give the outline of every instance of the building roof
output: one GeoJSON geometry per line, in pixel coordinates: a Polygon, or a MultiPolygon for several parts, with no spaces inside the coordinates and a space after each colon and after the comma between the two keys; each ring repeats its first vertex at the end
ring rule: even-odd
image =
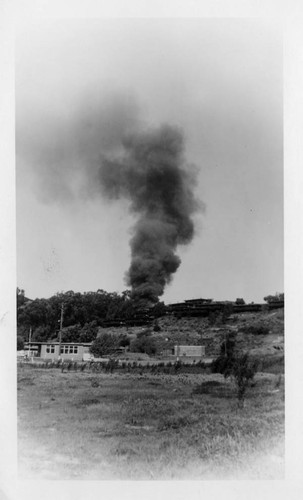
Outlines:
{"type": "Polygon", "coordinates": [[[92,345],[92,342],[61,342],[61,343],[58,341],[46,341],[42,342],[34,341],[29,341],[31,342],[26,342],[23,344],[28,345],[70,345],[74,345],[88,346],[92,345]]]}

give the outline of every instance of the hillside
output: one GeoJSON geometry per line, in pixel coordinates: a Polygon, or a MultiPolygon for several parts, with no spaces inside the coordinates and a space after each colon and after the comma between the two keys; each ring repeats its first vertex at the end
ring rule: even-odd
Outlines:
{"type": "MultiPolygon", "coordinates": [[[[278,309],[280,310],[240,313],[233,314],[223,323],[219,321],[212,325],[208,318],[202,317],[185,317],[177,318],[172,315],[166,315],[158,319],[158,324],[160,328],[160,332],[154,332],[152,325],[149,329],[157,345],[157,352],[160,353],[164,350],[173,348],[176,344],[201,345],[206,345],[206,357],[214,357],[219,354],[220,346],[227,334],[233,334],[236,336],[237,346],[244,351],[248,351],[253,355],[261,359],[265,358],[279,359],[283,359],[284,341],[284,309],[278,309]]],[[[102,328],[102,331],[114,334],[126,334],[131,338],[135,338],[137,334],[148,328],[146,327],[116,327],[102,328]]]]}

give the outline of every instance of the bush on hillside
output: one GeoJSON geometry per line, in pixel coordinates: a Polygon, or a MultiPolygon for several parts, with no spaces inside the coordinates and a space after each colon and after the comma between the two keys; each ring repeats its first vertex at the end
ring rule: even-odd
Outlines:
{"type": "Polygon", "coordinates": [[[145,329],[138,333],[137,334],[137,338],[140,339],[140,338],[150,336],[152,332],[151,332],[150,328],[145,328],[145,329]]]}
{"type": "Polygon", "coordinates": [[[214,311],[210,311],[209,315],[208,316],[209,325],[213,326],[218,325],[225,324],[230,317],[233,311],[233,307],[232,304],[224,304],[224,305],[221,310],[214,311]]]}
{"type": "Polygon", "coordinates": [[[96,357],[100,357],[112,354],[119,346],[119,339],[117,336],[104,332],[95,339],[90,348],[90,352],[96,357]]]}
{"type": "Polygon", "coordinates": [[[270,328],[264,325],[249,325],[244,327],[243,328],[242,326],[241,331],[246,334],[261,335],[268,335],[270,332],[270,328]]]}
{"type": "Polygon", "coordinates": [[[32,337],[32,341],[41,342],[47,341],[52,337],[52,333],[53,333],[51,328],[48,324],[47,326],[38,326],[33,332],[32,337]]]}
{"type": "Polygon", "coordinates": [[[88,323],[85,323],[80,332],[79,337],[79,342],[91,342],[95,340],[97,336],[98,330],[98,325],[96,320],[95,320],[88,323]]]}
{"type": "Polygon", "coordinates": [[[157,320],[155,320],[153,330],[155,332],[160,332],[161,330],[161,328],[157,320]]]}
{"type": "MultiPolygon", "coordinates": [[[[79,340],[81,329],[81,325],[79,324],[78,324],[66,327],[61,330],[61,338],[62,342],[72,343],[73,342],[79,342],[79,340]]],[[[59,332],[58,334],[58,340],[59,338],[59,332]]]]}
{"type": "Polygon", "coordinates": [[[154,339],[149,336],[145,335],[138,338],[137,338],[130,343],[130,351],[133,352],[145,353],[149,355],[154,355],[156,352],[156,347],[154,339]]]}
{"type": "Polygon", "coordinates": [[[128,336],[126,335],[121,335],[123,336],[119,337],[119,346],[122,347],[126,347],[130,345],[130,340],[128,336]]]}

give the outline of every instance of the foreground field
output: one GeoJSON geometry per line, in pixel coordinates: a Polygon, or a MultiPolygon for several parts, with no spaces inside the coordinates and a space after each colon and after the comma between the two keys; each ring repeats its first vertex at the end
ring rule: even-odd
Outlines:
{"type": "Polygon", "coordinates": [[[155,480],[174,479],[283,479],[284,469],[284,380],[284,376],[267,373],[257,373],[254,387],[249,389],[243,410],[238,408],[233,384],[217,374],[202,373],[196,374],[164,374],[115,372],[111,374],[104,373],[76,372],[63,373],[56,368],[44,369],[23,365],[18,368],[18,416],[19,478],[24,479],[82,479],[86,480],[127,479],[155,480]]]}

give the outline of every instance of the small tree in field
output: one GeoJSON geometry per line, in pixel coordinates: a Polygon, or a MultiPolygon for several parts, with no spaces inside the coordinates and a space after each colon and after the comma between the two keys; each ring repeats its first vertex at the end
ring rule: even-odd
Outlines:
{"type": "Polygon", "coordinates": [[[246,391],[249,385],[252,381],[256,373],[257,369],[257,360],[251,360],[247,352],[235,358],[231,374],[234,378],[237,386],[237,396],[239,408],[244,406],[244,400],[246,391]]]}
{"type": "Polygon", "coordinates": [[[253,379],[257,371],[258,364],[257,360],[250,359],[248,352],[244,353],[236,350],[236,346],[235,339],[227,338],[221,345],[221,351],[219,357],[214,361],[212,366],[213,372],[223,374],[225,378],[232,377],[236,383],[237,389],[238,406],[242,408],[244,405],[244,400],[246,391],[253,379]]]}

